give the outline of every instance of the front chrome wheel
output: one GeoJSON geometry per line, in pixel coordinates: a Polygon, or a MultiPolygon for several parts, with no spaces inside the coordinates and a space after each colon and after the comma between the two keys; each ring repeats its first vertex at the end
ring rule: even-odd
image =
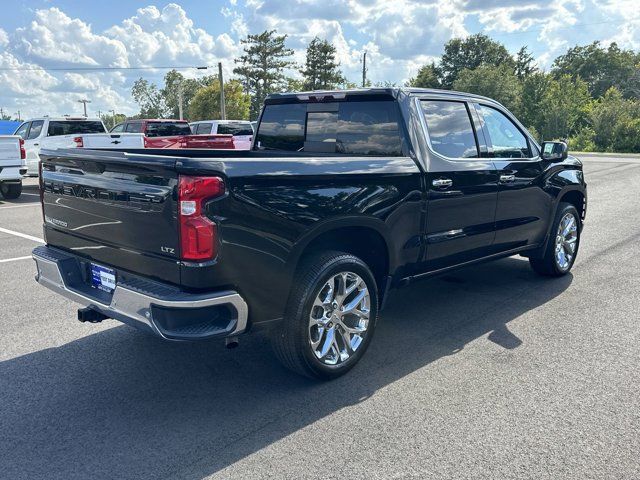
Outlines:
{"type": "Polygon", "coordinates": [[[578,236],[578,226],[576,218],[573,213],[567,212],[562,218],[558,226],[555,243],[555,258],[558,268],[564,271],[569,269],[575,256],[578,236]]]}
{"type": "Polygon", "coordinates": [[[370,293],[364,280],[354,272],[341,272],[334,275],[322,286],[311,308],[308,331],[310,344],[316,358],[325,365],[333,366],[346,361],[360,348],[368,331],[371,302],[370,293]]]}

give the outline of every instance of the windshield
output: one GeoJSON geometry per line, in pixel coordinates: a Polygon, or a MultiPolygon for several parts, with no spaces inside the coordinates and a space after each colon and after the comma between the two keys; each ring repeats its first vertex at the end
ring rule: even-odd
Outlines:
{"type": "Polygon", "coordinates": [[[101,121],[50,121],[47,132],[48,137],[49,136],[73,135],[78,134],[103,133],[107,132],[101,121]]]}
{"type": "Polygon", "coordinates": [[[169,136],[176,136],[191,135],[192,133],[189,124],[186,122],[148,122],[146,130],[146,136],[150,137],[169,136]]]}

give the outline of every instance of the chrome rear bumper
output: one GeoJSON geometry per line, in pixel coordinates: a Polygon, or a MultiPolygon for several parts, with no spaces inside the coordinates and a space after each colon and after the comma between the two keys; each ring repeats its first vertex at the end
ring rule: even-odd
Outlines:
{"type": "Polygon", "coordinates": [[[247,304],[237,292],[226,291],[209,294],[193,294],[179,291],[174,287],[138,278],[135,284],[118,283],[110,295],[97,291],[85,282],[79,281],[82,262],[80,258],[47,246],[35,248],[32,255],[37,267],[36,282],[67,298],[97,311],[108,317],[118,320],[144,330],[148,330],[160,337],[170,340],[197,340],[216,337],[236,336],[247,329],[248,309],[247,304]]]}

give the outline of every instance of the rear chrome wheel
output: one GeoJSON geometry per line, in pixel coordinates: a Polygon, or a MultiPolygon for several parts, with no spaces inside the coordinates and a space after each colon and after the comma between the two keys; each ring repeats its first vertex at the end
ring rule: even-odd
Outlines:
{"type": "Polygon", "coordinates": [[[308,256],[300,266],[292,283],[292,288],[282,322],[272,330],[271,339],[275,354],[284,366],[298,373],[313,378],[327,380],[339,377],[351,369],[365,353],[375,333],[379,297],[376,281],[369,267],[360,258],[344,252],[328,251],[308,256]]]}
{"type": "Polygon", "coordinates": [[[322,287],[317,295],[312,307],[309,320],[309,341],[314,354],[319,361],[326,365],[336,365],[349,359],[358,349],[362,343],[367,333],[369,323],[370,305],[370,294],[365,282],[359,275],[353,272],[340,272],[329,279],[322,287]]]}
{"type": "Polygon", "coordinates": [[[575,255],[578,237],[578,227],[576,218],[572,212],[566,212],[559,223],[556,235],[555,246],[555,258],[558,268],[563,271],[568,270],[572,263],[575,255]]]}

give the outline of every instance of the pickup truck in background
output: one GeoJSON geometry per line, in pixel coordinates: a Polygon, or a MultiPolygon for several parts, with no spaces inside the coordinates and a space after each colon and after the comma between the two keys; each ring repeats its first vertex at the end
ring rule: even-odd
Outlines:
{"type": "Polygon", "coordinates": [[[101,133],[107,133],[103,121],[97,118],[73,117],[41,117],[28,120],[19,126],[15,133],[23,139],[25,143],[27,171],[28,176],[38,176],[39,151],[43,148],[70,148],[74,146],[73,138],[80,134],[101,133]]]}
{"type": "Polygon", "coordinates": [[[240,120],[205,120],[193,122],[189,124],[193,133],[198,135],[225,134],[233,135],[235,148],[239,150],[250,150],[254,132],[251,122],[240,120]]]}
{"type": "Polygon", "coordinates": [[[27,170],[25,161],[26,155],[24,144],[24,140],[18,136],[0,135],[0,193],[3,198],[8,199],[16,199],[21,195],[22,189],[22,177],[26,174],[27,170]]]}
{"type": "MultiPolygon", "coordinates": [[[[110,131],[111,136],[96,137],[91,141],[92,147],[121,148],[115,135],[124,134],[137,134],[143,136],[142,145],[132,148],[153,148],[182,149],[186,148],[231,149],[236,148],[232,135],[228,134],[224,135],[194,135],[188,122],[184,120],[166,119],[132,119],[116,125],[110,131]],[[117,140],[107,140],[109,137],[117,140]]],[[[84,142],[76,142],[79,146],[83,146],[84,142]]]]}
{"type": "Polygon", "coordinates": [[[143,134],[135,133],[128,133],[120,134],[109,133],[105,134],[92,134],[73,137],[74,147],[83,148],[115,149],[119,150],[126,149],[235,149],[234,139],[232,135],[190,135],[163,137],[148,137],[143,134]]]}
{"type": "Polygon", "coordinates": [[[538,143],[506,108],[489,98],[448,91],[405,88],[373,89],[270,95],[265,102],[251,151],[153,150],[144,153],[67,149],[42,151],[42,185],[45,244],[33,250],[39,283],[85,306],[77,311],[79,320],[95,322],[111,317],[169,340],[185,341],[224,338],[229,346],[237,345],[239,334],[263,328],[269,332],[275,353],[286,367],[309,377],[328,379],[344,374],[358,362],[372,340],[379,311],[392,290],[419,279],[478,262],[514,255],[526,256],[535,272],[548,276],[567,275],[575,261],[588,204],[582,162],[568,154],[564,142],[538,143]]]}

